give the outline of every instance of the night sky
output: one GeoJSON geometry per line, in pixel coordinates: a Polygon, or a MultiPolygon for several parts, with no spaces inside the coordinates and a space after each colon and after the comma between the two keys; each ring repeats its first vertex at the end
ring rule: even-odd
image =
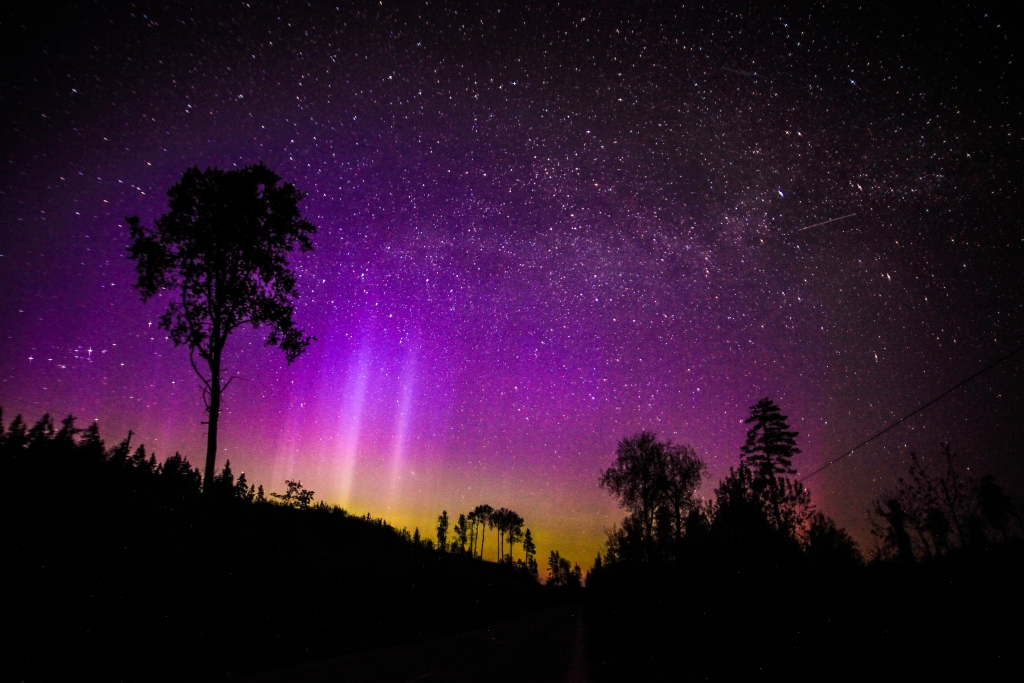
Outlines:
{"type": "MultiPolygon", "coordinates": [[[[313,253],[295,259],[300,291],[296,322],[317,340],[293,366],[249,329],[229,341],[228,371],[241,377],[225,395],[220,459],[272,491],[297,478],[328,502],[426,532],[443,508],[455,515],[481,503],[517,509],[537,537],[542,558],[554,548],[587,567],[620,511],[596,483],[620,438],[643,428],[694,446],[711,467],[704,495],[738,458],[749,406],[764,395],[774,397],[800,434],[799,470],[811,471],[1024,342],[1020,32],[994,4],[901,11],[835,3],[713,3],[713,10],[675,3],[396,3],[87,3],[56,9],[2,10],[0,98],[0,401],[6,423],[17,413],[98,420],[109,443],[131,430],[162,458],[179,451],[200,465],[205,452],[201,396],[186,356],[156,325],[163,304],[138,300],[124,217],[138,214],[146,225],[166,210],[166,191],[189,166],[233,168],[261,161],[308,195],[300,207],[319,229],[313,253]]],[[[1016,493],[1024,492],[1024,354],[1020,354],[863,450],[808,481],[815,503],[868,544],[865,509],[906,467],[909,448],[935,454],[940,441],[952,440],[973,472],[994,472],[1016,493]]]]}

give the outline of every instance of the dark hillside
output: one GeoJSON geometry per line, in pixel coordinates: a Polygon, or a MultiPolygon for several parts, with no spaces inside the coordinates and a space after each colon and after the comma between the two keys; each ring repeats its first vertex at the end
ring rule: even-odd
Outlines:
{"type": "Polygon", "coordinates": [[[225,487],[226,495],[202,496],[192,469],[157,463],[138,450],[129,458],[126,443],[105,452],[95,433],[79,437],[44,423],[20,437],[16,428],[6,434],[2,447],[12,595],[8,613],[18,628],[11,646],[18,679],[56,678],[66,674],[102,680],[211,680],[255,673],[298,662],[354,653],[461,631],[535,609],[543,601],[537,581],[507,567],[434,551],[411,542],[382,522],[349,516],[339,509],[316,504],[305,509],[246,499],[244,486],[225,487]]]}

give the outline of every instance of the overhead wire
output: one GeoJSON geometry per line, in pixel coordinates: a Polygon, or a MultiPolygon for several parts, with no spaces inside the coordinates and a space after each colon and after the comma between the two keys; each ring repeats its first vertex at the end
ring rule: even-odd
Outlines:
{"type": "Polygon", "coordinates": [[[913,411],[902,417],[829,462],[801,478],[800,482],[804,481],[837,463],[909,419],[926,409],[946,396],[1009,359],[1024,350],[1024,344],[951,387],[913,411]]]}

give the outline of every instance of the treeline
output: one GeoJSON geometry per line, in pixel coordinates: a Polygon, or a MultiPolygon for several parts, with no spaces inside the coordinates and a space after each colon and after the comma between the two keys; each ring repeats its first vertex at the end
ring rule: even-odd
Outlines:
{"type": "MultiPolygon", "coordinates": [[[[708,470],[691,446],[658,441],[654,433],[642,432],[619,442],[615,463],[601,474],[600,485],[616,497],[629,514],[609,535],[604,556],[596,559],[598,568],[604,563],[685,561],[697,548],[717,547],[749,550],[770,547],[801,552],[815,563],[835,567],[861,565],[864,560],[856,542],[830,518],[815,510],[808,492],[797,478],[793,460],[800,452],[786,418],[769,398],[755,404],[747,423],[751,425],[737,463],[718,484],[710,501],[700,500],[697,495],[708,470]]],[[[959,464],[957,454],[947,443],[940,447],[941,470],[934,472],[913,452],[908,475],[872,504],[870,513],[876,545],[871,550],[871,562],[910,562],[936,560],[956,551],[989,546],[1022,533],[1021,517],[1013,502],[991,474],[974,481],[959,464]]]]}
{"type": "Polygon", "coordinates": [[[495,508],[483,503],[468,512],[459,515],[453,526],[446,510],[437,518],[436,533],[437,547],[443,552],[483,559],[487,529],[498,532],[495,561],[506,564],[527,575],[537,578],[536,545],[530,528],[524,528],[525,521],[519,513],[504,507],[495,508]],[[518,559],[513,556],[515,544],[521,542],[523,557],[518,559]]]}
{"type": "Polygon", "coordinates": [[[875,501],[870,509],[873,536],[875,540],[874,557],[876,561],[909,564],[942,560],[953,553],[988,547],[1020,536],[1024,528],[1020,511],[991,473],[977,479],[970,477],[961,464],[955,450],[947,443],[939,446],[939,468],[930,467],[915,453],[911,453],[907,476],[899,478],[895,487],[887,491],[875,501]]]}
{"type": "Polygon", "coordinates": [[[133,446],[131,435],[109,447],[94,423],[80,430],[71,416],[57,424],[47,415],[29,427],[19,415],[6,428],[0,412],[0,469],[8,491],[4,497],[9,580],[19,588],[8,600],[8,617],[17,627],[9,641],[11,678],[30,680],[82,677],[100,680],[215,680],[246,675],[293,663],[365,651],[467,630],[540,607],[550,600],[534,576],[501,563],[482,562],[467,554],[440,553],[379,518],[351,516],[340,508],[320,502],[298,481],[289,481],[282,492],[265,492],[226,464],[207,491],[202,491],[200,472],[178,453],[162,461],[143,446],[133,446]]]}
{"type": "Polygon", "coordinates": [[[826,678],[919,676],[957,667],[996,665],[996,660],[949,654],[947,638],[955,638],[959,654],[964,646],[995,648],[1019,638],[1020,626],[999,627],[995,614],[1010,606],[1020,609],[1020,592],[1012,576],[1024,567],[1020,514],[993,476],[972,480],[948,445],[941,448],[941,468],[934,471],[912,454],[909,474],[870,506],[875,542],[867,562],[853,537],[814,507],[809,493],[801,484],[794,461],[799,454],[797,436],[778,406],[767,397],[751,407],[748,431],[737,462],[717,485],[710,501],[698,497],[708,469],[692,447],[661,440],[647,431],[620,440],[613,464],[601,474],[599,484],[617,498],[627,515],[611,532],[587,579],[590,672],[596,680],[654,677],[686,667],[694,677],[717,679],[785,674],[798,660],[826,678]],[[966,599],[984,580],[987,599],[966,599]],[[1013,598],[994,603],[996,593],[1013,598]]]}
{"type": "MultiPolygon", "coordinates": [[[[131,484],[135,491],[183,499],[196,499],[203,493],[202,474],[178,453],[161,462],[142,445],[131,450],[133,433],[129,432],[125,439],[108,449],[100,435],[98,423],[94,422],[85,428],[76,427],[76,417],[70,415],[63,420],[58,428],[49,414],[44,414],[30,429],[20,414],[15,417],[8,428],[4,429],[2,408],[0,408],[0,457],[25,468],[44,469],[56,478],[72,472],[79,474],[101,474],[115,481],[131,484]]],[[[214,500],[235,500],[252,503],[272,503],[305,509],[311,506],[314,492],[305,490],[299,482],[286,481],[285,494],[273,493],[267,499],[262,485],[256,486],[249,483],[244,472],[235,478],[229,459],[221,472],[214,477],[209,496],[214,500]]]]}

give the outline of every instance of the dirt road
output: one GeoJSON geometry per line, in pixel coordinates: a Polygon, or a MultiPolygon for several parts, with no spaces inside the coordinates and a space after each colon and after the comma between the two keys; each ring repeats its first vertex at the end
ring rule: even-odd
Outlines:
{"type": "Polygon", "coordinates": [[[557,607],[459,635],[353,656],[310,663],[274,672],[251,679],[255,683],[422,683],[487,681],[491,683],[523,683],[587,683],[583,653],[584,634],[578,607],[557,607]]]}

